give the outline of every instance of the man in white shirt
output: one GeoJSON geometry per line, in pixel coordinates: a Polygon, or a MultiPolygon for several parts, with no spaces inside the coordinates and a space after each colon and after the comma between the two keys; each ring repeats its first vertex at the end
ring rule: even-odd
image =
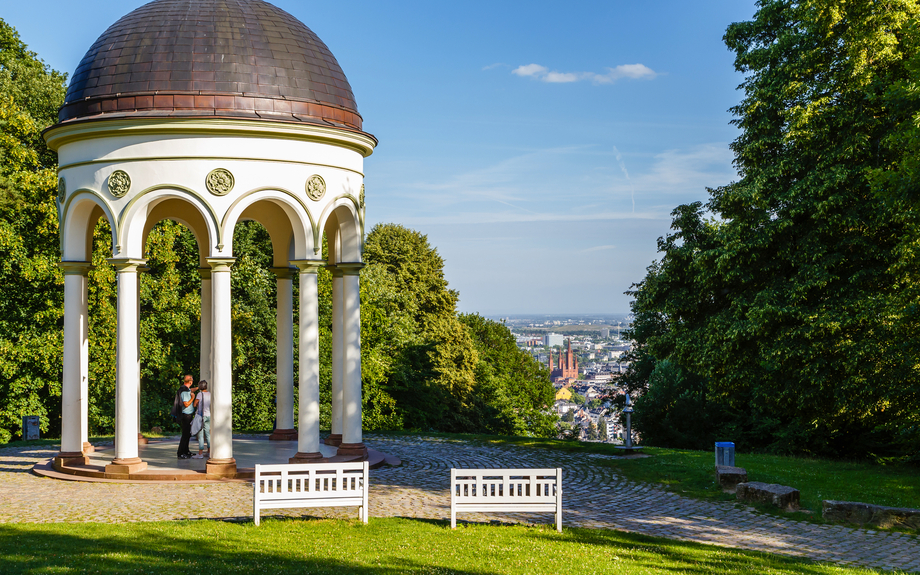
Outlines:
{"type": "Polygon", "coordinates": [[[193,378],[190,374],[183,377],[183,383],[179,391],[179,400],[181,404],[181,412],[178,417],[182,432],[177,454],[178,459],[189,459],[193,456],[189,450],[189,442],[191,435],[191,425],[194,418],[195,406],[194,407],[195,395],[193,392],[199,389],[190,387],[193,383],[193,378]]]}

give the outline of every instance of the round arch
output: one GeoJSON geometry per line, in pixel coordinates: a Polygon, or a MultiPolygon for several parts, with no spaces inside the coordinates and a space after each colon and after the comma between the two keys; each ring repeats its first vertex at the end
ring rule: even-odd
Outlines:
{"type": "Polygon", "coordinates": [[[91,261],[93,247],[92,243],[93,231],[100,217],[105,217],[110,226],[111,234],[111,250],[114,255],[116,250],[118,233],[117,223],[112,210],[105,200],[91,190],[80,189],[70,196],[62,209],[61,251],[62,255],[62,261],[91,261]]]}
{"type": "Polygon", "coordinates": [[[199,212],[191,207],[187,202],[175,198],[171,198],[159,202],[148,211],[143,233],[142,246],[146,246],[147,240],[152,229],[159,222],[167,219],[175,221],[188,228],[195,238],[198,246],[199,260],[199,266],[203,268],[207,267],[207,257],[211,252],[211,246],[207,229],[207,224],[199,212]]]}
{"type": "Polygon", "coordinates": [[[191,230],[198,242],[201,263],[221,250],[220,231],[216,218],[209,205],[193,191],[178,187],[161,186],[145,190],[137,195],[123,211],[119,225],[118,244],[115,249],[121,248],[118,256],[138,258],[142,256],[149,231],[156,223],[164,219],[172,219],[181,223],[191,230]]]}
{"type": "Polygon", "coordinates": [[[241,195],[229,208],[221,224],[221,234],[224,239],[226,251],[232,254],[233,232],[237,223],[242,220],[254,220],[263,225],[270,235],[273,249],[273,265],[277,267],[288,267],[290,261],[311,258],[315,252],[315,225],[312,215],[298,197],[287,190],[265,188],[252,190],[241,195]]]}
{"type": "Polygon", "coordinates": [[[363,224],[361,219],[357,200],[349,195],[344,195],[337,198],[326,209],[322,215],[320,229],[325,232],[329,246],[329,263],[346,262],[361,262],[363,251],[363,224]]]}

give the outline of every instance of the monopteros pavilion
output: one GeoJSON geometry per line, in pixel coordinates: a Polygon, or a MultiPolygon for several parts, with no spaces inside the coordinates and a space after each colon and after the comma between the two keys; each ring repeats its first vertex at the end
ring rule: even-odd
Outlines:
{"type": "Polygon", "coordinates": [[[117,270],[117,316],[115,450],[106,474],[136,474],[147,466],[139,456],[139,270],[143,270],[146,238],[155,223],[168,218],[187,226],[198,242],[201,283],[201,330],[200,375],[212,384],[212,446],[206,469],[209,475],[233,475],[236,471],[232,440],[231,285],[234,227],[243,220],[258,220],[269,232],[277,281],[277,437],[297,441],[296,462],[320,458],[317,270],[326,266],[333,274],[332,434],[325,442],[337,446],[339,455],[365,456],[361,422],[361,367],[359,281],[364,233],[363,159],[372,153],[377,139],[364,132],[351,87],[331,51],[309,28],[287,13],[261,0],[156,0],[119,19],[90,47],[72,78],[57,124],[44,133],[49,146],[59,154],[59,207],[65,294],[61,451],[55,462],[62,465],[86,459],[88,448],[88,348],[87,273],[91,265],[93,229],[102,217],[111,227],[111,262],[117,270]],[[298,421],[294,420],[294,328],[298,329],[298,421]],[[292,279],[299,274],[299,325],[293,325],[292,279]],[[321,248],[324,234],[328,245],[326,259],[321,248]]]}

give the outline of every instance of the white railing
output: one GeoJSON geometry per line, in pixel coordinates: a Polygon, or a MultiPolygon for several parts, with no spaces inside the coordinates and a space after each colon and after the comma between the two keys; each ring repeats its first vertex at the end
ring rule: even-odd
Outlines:
{"type": "Polygon", "coordinates": [[[562,468],[555,469],[451,469],[451,507],[450,512],[451,528],[456,528],[456,513],[462,512],[554,512],[557,531],[562,532],[562,468]]]}
{"type": "Polygon", "coordinates": [[[267,509],[323,507],[359,506],[359,517],[364,523],[368,523],[368,498],[369,472],[368,461],[348,463],[289,464],[263,465],[256,465],[253,498],[253,509],[254,523],[258,526],[260,522],[260,511],[267,509]]]}

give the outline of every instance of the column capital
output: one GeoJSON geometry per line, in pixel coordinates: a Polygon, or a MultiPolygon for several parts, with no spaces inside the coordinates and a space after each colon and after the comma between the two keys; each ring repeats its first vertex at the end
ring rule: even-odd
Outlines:
{"type": "Polygon", "coordinates": [[[366,265],[362,262],[341,262],[335,265],[337,269],[341,270],[342,275],[349,276],[355,276],[359,275],[361,270],[366,265]]]}
{"type": "Polygon", "coordinates": [[[213,270],[209,267],[205,268],[203,267],[198,269],[201,280],[210,280],[211,276],[211,271],[213,270]]]}
{"type": "Polygon", "coordinates": [[[327,263],[323,260],[311,260],[292,260],[290,263],[297,267],[300,273],[316,273],[327,263]]]}
{"type": "Polygon", "coordinates": [[[62,261],[58,264],[64,275],[81,275],[86,276],[88,272],[94,268],[91,262],[81,261],[62,261]]]}
{"type": "Polygon", "coordinates": [[[121,272],[136,273],[140,267],[145,266],[147,259],[131,258],[109,258],[107,261],[114,266],[117,272],[121,272]]]}
{"type": "Polygon", "coordinates": [[[274,273],[277,279],[292,279],[296,272],[296,268],[286,267],[273,267],[269,270],[274,273]]]}
{"type": "Polygon", "coordinates": [[[207,261],[211,268],[211,272],[230,272],[230,267],[236,260],[236,258],[207,258],[207,261]]]}

